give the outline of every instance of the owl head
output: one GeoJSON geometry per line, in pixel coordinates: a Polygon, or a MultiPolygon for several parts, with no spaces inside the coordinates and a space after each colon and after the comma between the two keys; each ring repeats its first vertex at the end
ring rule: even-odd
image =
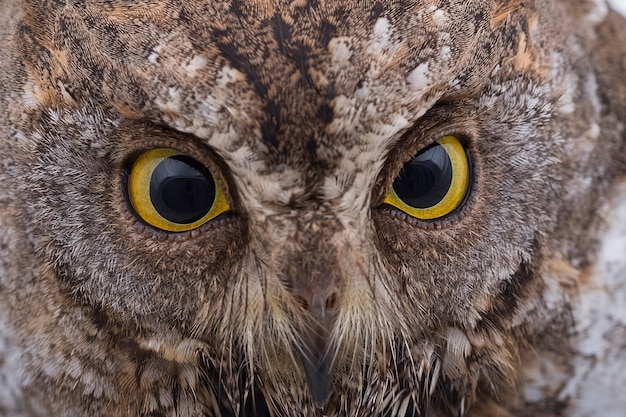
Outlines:
{"type": "Polygon", "coordinates": [[[624,110],[625,83],[616,87],[602,49],[591,5],[572,7],[557,1],[240,1],[23,1],[11,7],[9,49],[2,53],[2,143],[5,162],[0,174],[11,237],[20,244],[4,251],[14,256],[1,284],[23,295],[9,296],[13,314],[28,317],[17,326],[26,354],[27,390],[40,407],[73,415],[283,415],[401,416],[410,415],[462,415],[475,403],[506,399],[520,381],[520,356],[546,334],[567,335],[573,274],[563,273],[588,264],[595,210],[620,168],[625,127],[615,128],[616,112],[624,110]]]}

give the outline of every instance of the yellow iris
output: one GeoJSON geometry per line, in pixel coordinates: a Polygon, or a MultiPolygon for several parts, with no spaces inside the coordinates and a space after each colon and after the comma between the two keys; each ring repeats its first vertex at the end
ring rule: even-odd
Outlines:
{"type": "Polygon", "coordinates": [[[133,164],[129,175],[128,192],[131,204],[138,216],[151,226],[170,232],[182,232],[195,229],[230,209],[221,186],[211,173],[198,162],[174,149],[168,148],[157,148],[142,153],[133,164]]]}
{"type": "Polygon", "coordinates": [[[405,176],[401,174],[396,180],[392,189],[386,197],[384,203],[395,207],[415,218],[423,220],[431,220],[443,217],[453,212],[463,201],[469,185],[469,165],[466,152],[463,146],[455,136],[445,136],[437,141],[435,146],[439,149],[429,148],[430,152],[426,155],[426,150],[419,153],[413,160],[408,162],[403,169],[407,171],[411,169],[414,174],[405,176]],[[419,173],[423,174],[421,178],[419,173]]]}

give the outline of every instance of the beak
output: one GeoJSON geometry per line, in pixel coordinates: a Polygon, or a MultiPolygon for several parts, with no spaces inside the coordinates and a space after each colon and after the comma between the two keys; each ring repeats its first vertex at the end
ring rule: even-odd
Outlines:
{"type": "Polygon", "coordinates": [[[303,343],[302,360],[310,392],[317,407],[321,408],[325,406],[330,395],[333,376],[334,354],[335,350],[331,343],[331,332],[335,323],[336,315],[332,310],[332,299],[323,296],[318,292],[314,292],[308,301],[308,308],[309,316],[304,320],[305,324],[300,332],[303,343]]]}

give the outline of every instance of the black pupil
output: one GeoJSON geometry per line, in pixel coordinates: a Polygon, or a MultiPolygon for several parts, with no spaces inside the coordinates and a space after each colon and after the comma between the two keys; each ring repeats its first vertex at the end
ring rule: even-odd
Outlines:
{"type": "Polygon", "coordinates": [[[450,187],[452,179],[452,164],[447,152],[441,145],[436,144],[420,153],[410,161],[405,164],[400,174],[393,183],[393,187],[398,197],[411,207],[423,209],[432,207],[438,203],[444,198],[450,187]]]}
{"type": "Polygon", "coordinates": [[[171,222],[182,224],[187,224],[195,222],[205,216],[211,208],[215,199],[215,183],[211,174],[199,163],[191,157],[178,155],[163,160],[155,169],[152,174],[150,184],[150,196],[152,203],[159,214],[171,222]]]}

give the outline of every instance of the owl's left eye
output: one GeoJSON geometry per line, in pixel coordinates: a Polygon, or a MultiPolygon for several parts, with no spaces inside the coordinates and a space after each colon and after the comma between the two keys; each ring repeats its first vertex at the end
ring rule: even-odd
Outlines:
{"type": "Polygon", "coordinates": [[[468,192],[470,177],[468,154],[456,136],[446,136],[420,152],[405,164],[399,176],[395,179],[392,189],[386,197],[384,203],[397,208],[417,219],[424,220],[434,220],[445,216],[455,211],[463,202],[468,192]]]}
{"type": "Polygon", "coordinates": [[[170,232],[182,232],[195,229],[230,209],[220,185],[208,169],[195,159],[170,148],[157,148],[142,153],[135,161],[130,171],[128,183],[128,192],[130,203],[139,217],[151,226],[170,232]]]}

